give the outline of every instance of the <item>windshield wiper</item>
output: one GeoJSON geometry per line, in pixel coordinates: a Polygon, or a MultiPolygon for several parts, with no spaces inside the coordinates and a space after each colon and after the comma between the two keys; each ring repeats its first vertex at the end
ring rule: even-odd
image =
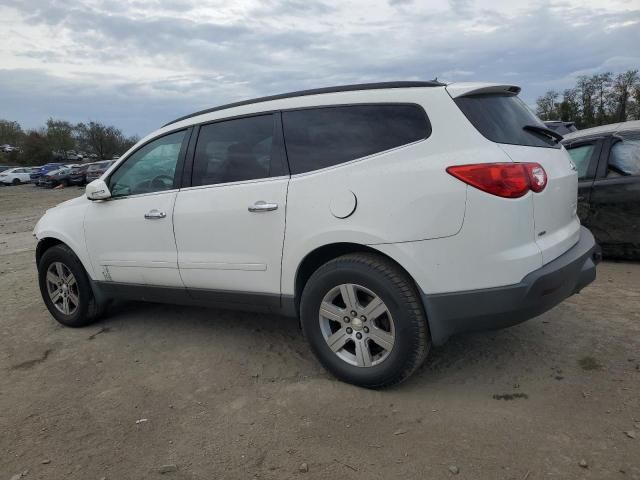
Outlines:
{"type": "Polygon", "coordinates": [[[530,131],[544,135],[556,141],[556,143],[563,140],[563,136],[555,131],[545,127],[537,125],[526,125],[522,126],[523,130],[530,131]]]}

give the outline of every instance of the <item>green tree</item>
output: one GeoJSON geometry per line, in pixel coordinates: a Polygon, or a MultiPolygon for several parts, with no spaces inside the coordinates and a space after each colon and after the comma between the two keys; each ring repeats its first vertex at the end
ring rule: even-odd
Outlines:
{"type": "Polygon", "coordinates": [[[67,151],[75,149],[75,140],[73,136],[74,127],[70,122],[59,120],[54,120],[53,118],[49,118],[46,124],[47,134],[47,138],[50,146],[55,155],[65,159],[67,158],[67,151]]]}
{"type": "Polygon", "coordinates": [[[28,131],[24,137],[21,154],[21,163],[28,165],[40,165],[52,161],[53,157],[53,152],[49,142],[46,130],[45,129],[28,131]]]}
{"type": "Polygon", "coordinates": [[[19,123],[18,122],[0,119],[0,145],[8,144],[14,146],[20,146],[24,133],[19,123]]]}

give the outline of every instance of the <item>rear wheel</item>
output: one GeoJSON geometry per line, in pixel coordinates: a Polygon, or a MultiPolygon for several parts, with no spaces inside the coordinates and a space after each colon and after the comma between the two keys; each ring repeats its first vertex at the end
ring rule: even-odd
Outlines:
{"type": "Polygon", "coordinates": [[[21,183],[19,179],[18,178],[14,178],[16,179],[13,179],[12,183],[15,187],[15,185],[19,185],[21,183]]]}
{"type": "Polygon", "coordinates": [[[73,327],[79,327],[91,324],[99,317],[103,310],[102,306],[96,300],[84,268],[79,260],[71,250],[66,245],[56,245],[45,252],[40,260],[38,267],[40,292],[50,313],[57,321],[66,326],[73,327]]]}
{"type": "Polygon", "coordinates": [[[304,333],[314,353],[326,369],[343,381],[368,388],[378,388],[400,382],[410,376],[423,362],[429,350],[429,338],[426,319],[416,287],[406,273],[386,258],[374,254],[365,253],[346,255],[333,260],[319,268],[307,282],[301,300],[301,321],[304,333]]]}

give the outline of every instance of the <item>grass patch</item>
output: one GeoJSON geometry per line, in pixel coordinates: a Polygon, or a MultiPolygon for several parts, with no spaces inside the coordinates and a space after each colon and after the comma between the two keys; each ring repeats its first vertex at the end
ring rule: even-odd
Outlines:
{"type": "Polygon", "coordinates": [[[594,370],[601,370],[602,366],[597,359],[591,356],[586,356],[579,359],[578,363],[582,369],[587,371],[594,370]]]}

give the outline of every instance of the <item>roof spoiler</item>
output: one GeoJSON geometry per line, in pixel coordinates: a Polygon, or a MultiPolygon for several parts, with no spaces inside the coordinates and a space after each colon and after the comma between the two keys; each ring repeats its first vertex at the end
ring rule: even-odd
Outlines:
{"type": "Polygon", "coordinates": [[[518,95],[522,89],[519,86],[513,85],[490,84],[486,83],[453,83],[445,87],[447,91],[452,98],[456,98],[465,96],[497,93],[502,94],[518,95]]]}

